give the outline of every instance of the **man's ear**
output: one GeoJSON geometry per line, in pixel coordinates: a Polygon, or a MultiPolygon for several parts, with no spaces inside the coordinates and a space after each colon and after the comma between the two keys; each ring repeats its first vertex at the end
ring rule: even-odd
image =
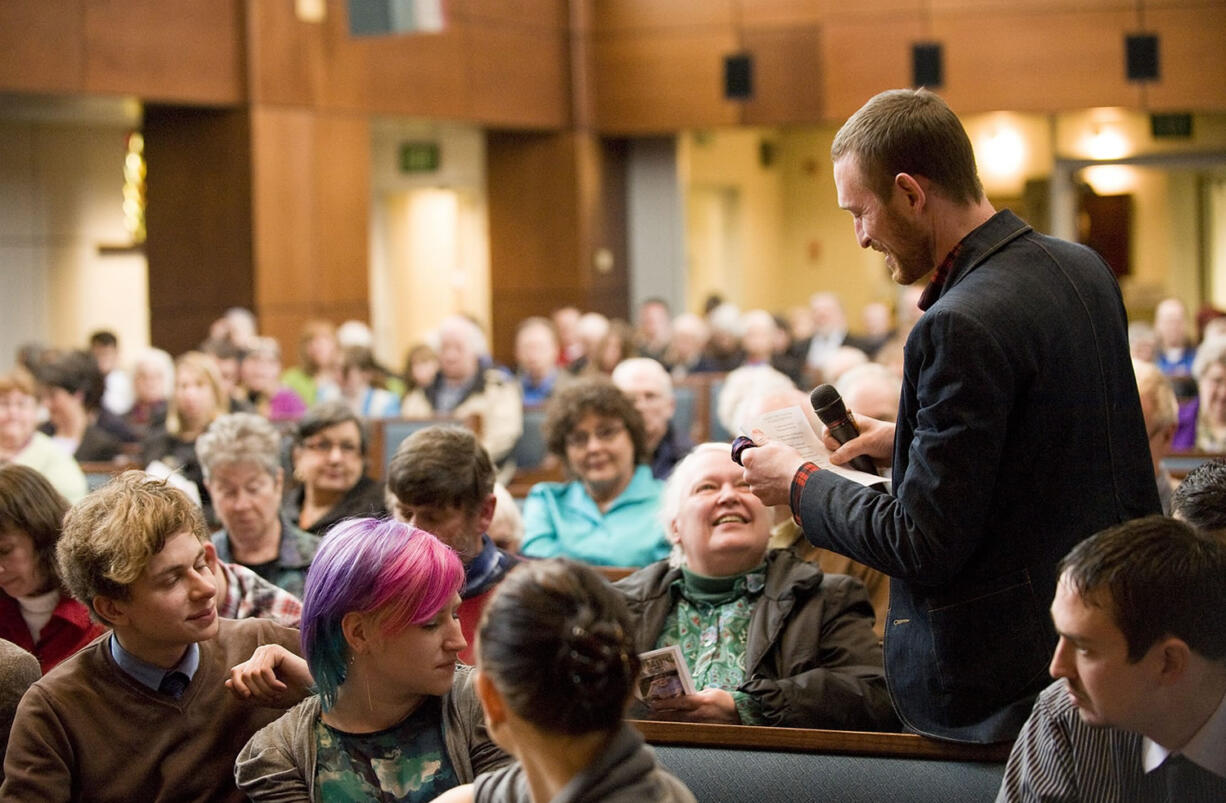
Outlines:
{"type": "Polygon", "coordinates": [[[484,711],[488,725],[491,729],[504,723],[507,718],[507,711],[504,699],[498,691],[490,677],[480,670],[476,670],[474,676],[474,682],[476,693],[484,711]]]}
{"type": "Polygon", "coordinates": [[[1164,685],[1173,685],[1184,677],[1189,665],[1191,657],[1191,649],[1182,639],[1172,636],[1159,640],[1154,648],[1160,651],[1160,667],[1159,684],[1164,685]]]}
{"type": "Polygon", "coordinates": [[[922,183],[915,177],[907,173],[900,173],[895,176],[894,183],[895,187],[901,194],[909,209],[917,213],[923,210],[927,199],[927,193],[922,183]]]}
{"type": "Polygon", "coordinates": [[[216,572],[218,568],[219,563],[215,545],[210,541],[206,540],[203,544],[204,557],[207,565],[211,571],[216,572]]]}
{"type": "Polygon", "coordinates": [[[122,626],[128,623],[127,609],[128,603],[122,600],[117,600],[111,597],[98,594],[93,597],[92,604],[94,611],[112,627],[118,625],[122,626]]]}
{"type": "Polygon", "coordinates": [[[487,532],[494,516],[497,504],[497,496],[491,492],[481,504],[479,511],[479,516],[480,532],[483,533],[487,532]]]}

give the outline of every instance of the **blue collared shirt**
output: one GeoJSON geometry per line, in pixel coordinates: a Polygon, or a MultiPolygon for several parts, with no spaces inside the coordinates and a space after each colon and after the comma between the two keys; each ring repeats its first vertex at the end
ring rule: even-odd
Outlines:
{"type": "Polygon", "coordinates": [[[135,680],[153,691],[158,691],[165,676],[170,672],[177,671],[181,672],[191,680],[199,667],[200,651],[198,643],[191,643],[178,663],[170,669],[163,669],[134,656],[121,645],[117,636],[113,632],[110,641],[111,654],[118,666],[135,680]]]}

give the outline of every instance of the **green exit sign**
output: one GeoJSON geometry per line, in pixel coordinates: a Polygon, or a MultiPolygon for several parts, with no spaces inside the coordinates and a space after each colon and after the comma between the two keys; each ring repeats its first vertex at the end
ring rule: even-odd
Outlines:
{"type": "Polygon", "coordinates": [[[399,167],[401,172],[408,173],[430,172],[438,170],[440,163],[440,149],[437,142],[407,142],[400,145],[399,156],[399,167]]]}

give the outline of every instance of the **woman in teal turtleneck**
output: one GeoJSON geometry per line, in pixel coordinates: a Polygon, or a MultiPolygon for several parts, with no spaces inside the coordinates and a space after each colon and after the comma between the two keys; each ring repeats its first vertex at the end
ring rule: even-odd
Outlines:
{"type": "Polygon", "coordinates": [[[697,693],[656,702],[638,712],[654,718],[703,722],[859,730],[894,730],[898,725],[886,690],[880,644],[873,630],[874,613],[862,583],[844,575],[825,575],[817,565],[805,562],[786,549],[768,552],[771,512],[750,492],[740,467],[731,461],[729,445],[709,443],[696,447],[674,470],[663,493],[662,516],[666,533],[674,545],[674,557],[648,566],[617,583],[637,621],[636,647],[640,652],[678,644],[688,663],[697,693]]]}

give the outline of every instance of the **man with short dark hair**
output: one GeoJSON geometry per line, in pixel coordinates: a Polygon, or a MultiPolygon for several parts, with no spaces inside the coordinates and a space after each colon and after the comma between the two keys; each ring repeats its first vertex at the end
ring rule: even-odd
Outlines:
{"type": "Polygon", "coordinates": [[[460,591],[461,603],[458,612],[462,631],[469,645],[459,654],[464,663],[473,663],[476,631],[484,605],[494,588],[517,562],[516,558],[497,547],[487,532],[496,510],[497,500],[494,493],[495,471],[488,453],[470,430],[447,426],[433,426],[415,432],[401,443],[389,464],[387,487],[395,502],[391,509],[396,518],[430,532],[457,552],[465,568],[465,582],[460,591]]]}
{"type": "Polygon", "coordinates": [[[1049,671],[1057,679],[1040,696],[1010,755],[999,801],[1226,801],[1226,630],[1219,619],[1226,608],[1226,544],[1177,521],[1156,516],[1129,522],[1098,534],[1077,545],[1060,564],[1060,577],[1051,613],[1060,638],[1049,671]]]}
{"type": "Polygon", "coordinates": [[[1191,470],[1178,485],[1173,493],[1171,503],[1171,515],[1204,532],[1226,540],[1226,460],[1216,459],[1207,461],[1191,470]]]}
{"type": "Polygon", "coordinates": [[[890,575],[890,613],[885,632],[885,663],[892,698],[905,725],[921,733],[960,741],[995,742],[1014,738],[1044,683],[1044,667],[1057,636],[1043,610],[1055,590],[1057,561],[1089,533],[1160,509],[1126,337],[1126,316],[1117,281],[1108,266],[1088,248],[1041,235],[1007,210],[996,212],[982,190],[969,137],[955,114],[939,97],[925,90],[894,90],[877,95],[851,117],[834,138],[831,152],[839,205],[852,215],[857,243],[882,253],[893,280],[907,286],[933,275],[919,303],[925,310],[906,339],[903,388],[896,425],[857,415],[860,435],[842,446],[828,438],[836,465],[863,454],[892,469],[892,491],[887,495],[806,463],[795,450],[766,438],[742,455],[753,491],[769,505],[789,504],[809,541],[890,575]]]}

